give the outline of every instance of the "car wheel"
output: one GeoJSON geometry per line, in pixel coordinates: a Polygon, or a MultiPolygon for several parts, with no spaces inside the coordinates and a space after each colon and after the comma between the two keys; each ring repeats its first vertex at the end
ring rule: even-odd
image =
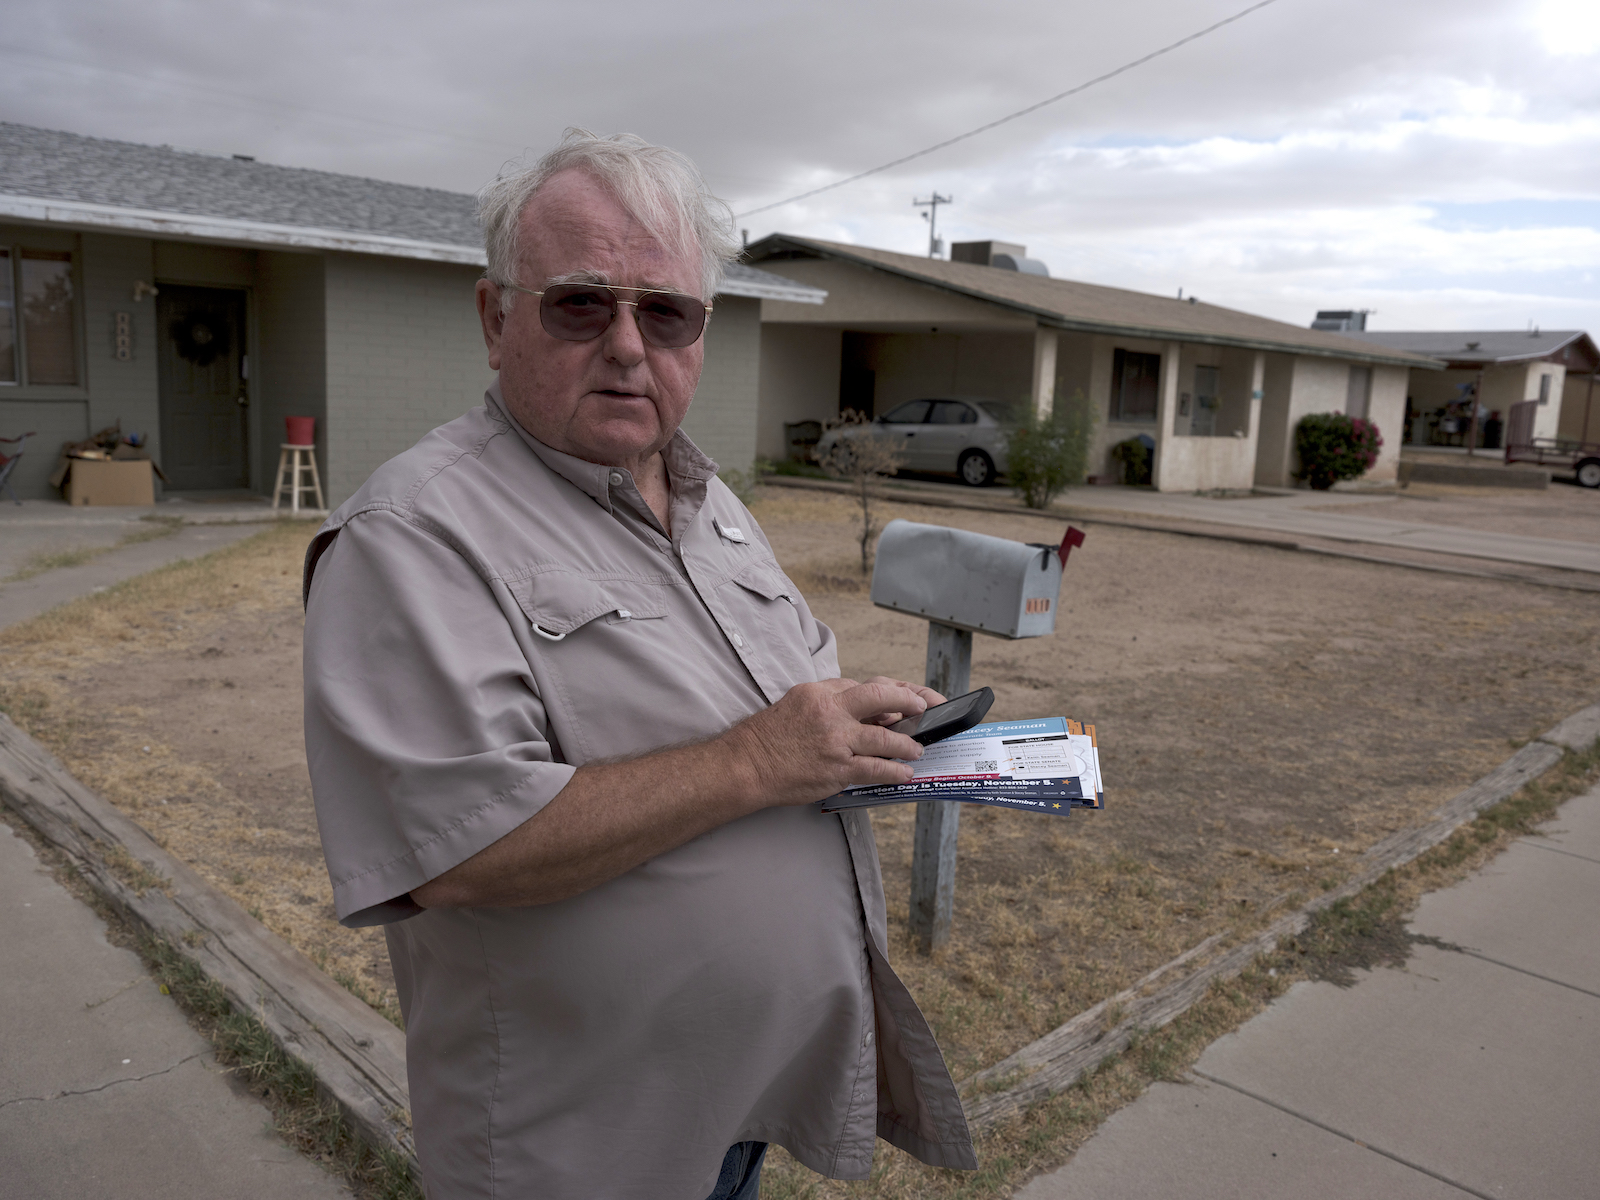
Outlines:
{"type": "Polygon", "coordinates": [[[1582,461],[1576,466],[1576,480],[1579,485],[1588,488],[1600,488],[1600,459],[1589,458],[1582,461]]]}
{"type": "Polygon", "coordinates": [[[961,455],[958,464],[958,473],[965,484],[976,487],[989,486],[996,477],[996,470],[992,459],[983,450],[968,450],[961,455]]]}

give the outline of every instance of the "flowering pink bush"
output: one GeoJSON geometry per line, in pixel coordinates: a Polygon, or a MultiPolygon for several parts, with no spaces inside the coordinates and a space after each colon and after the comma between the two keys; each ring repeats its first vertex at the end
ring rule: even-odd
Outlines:
{"type": "Polygon", "coordinates": [[[1339,480],[1357,478],[1371,468],[1383,443],[1378,427],[1370,421],[1337,413],[1308,414],[1297,424],[1295,441],[1300,465],[1294,477],[1307,481],[1313,489],[1326,490],[1339,480]]]}

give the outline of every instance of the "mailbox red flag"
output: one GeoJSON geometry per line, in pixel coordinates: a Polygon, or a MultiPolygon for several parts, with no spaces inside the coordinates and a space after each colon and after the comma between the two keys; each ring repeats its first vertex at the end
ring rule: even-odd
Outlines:
{"type": "Polygon", "coordinates": [[[1070,553],[1071,549],[1082,545],[1085,538],[1084,532],[1074,527],[1069,526],[1060,544],[1058,555],[1064,567],[1070,553]]]}

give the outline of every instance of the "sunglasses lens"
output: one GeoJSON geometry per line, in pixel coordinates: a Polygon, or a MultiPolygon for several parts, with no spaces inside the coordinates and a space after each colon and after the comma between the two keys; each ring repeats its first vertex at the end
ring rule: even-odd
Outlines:
{"type": "MultiPolygon", "coordinates": [[[[584,284],[565,284],[548,287],[541,297],[540,313],[542,326],[549,335],[561,340],[576,341],[594,340],[606,331],[617,313],[617,301],[612,291],[604,286],[584,284]]],[[[647,292],[639,295],[635,310],[641,334],[650,343],[661,348],[682,348],[693,344],[702,334],[707,320],[703,304],[693,297],[665,292],[647,292]]]]}
{"type": "Polygon", "coordinates": [[[591,340],[601,335],[610,323],[616,311],[614,295],[606,288],[580,284],[548,287],[541,299],[541,324],[547,333],[558,339],[572,341],[591,340]]]}
{"type": "Polygon", "coordinates": [[[705,310],[703,304],[695,298],[672,293],[652,292],[640,296],[636,310],[641,332],[648,341],[661,348],[680,348],[692,345],[701,335],[705,325],[705,310]]]}

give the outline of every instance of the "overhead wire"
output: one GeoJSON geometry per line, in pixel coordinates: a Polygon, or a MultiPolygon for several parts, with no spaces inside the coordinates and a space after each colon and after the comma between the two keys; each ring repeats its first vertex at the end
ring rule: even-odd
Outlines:
{"type": "Polygon", "coordinates": [[[736,219],[741,219],[813,197],[889,170],[977,136],[1106,82],[1211,34],[1272,4],[1278,0],[1260,0],[1211,25],[1064,91],[955,136],[883,164],[791,197],[736,214],[736,219]]]}

